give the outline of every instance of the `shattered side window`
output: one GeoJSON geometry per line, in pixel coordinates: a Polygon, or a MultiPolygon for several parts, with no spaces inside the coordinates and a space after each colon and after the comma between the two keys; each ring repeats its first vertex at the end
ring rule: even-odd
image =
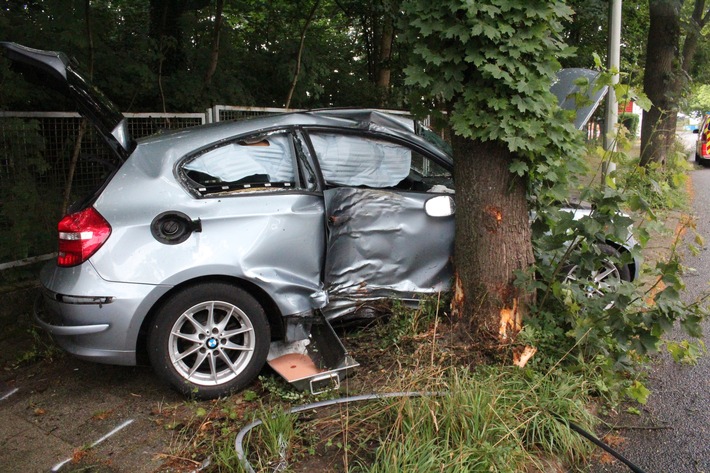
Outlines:
{"type": "Polygon", "coordinates": [[[429,159],[417,153],[412,157],[412,170],[424,177],[451,177],[451,172],[429,159]]]}
{"type": "Polygon", "coordinates": [[[263,135],[231,142],[200,154],[182,166],[182,170],[191,183],[196,184],[196,190],[201,194],[228,193],[238,191],[256,190],[285,189],[296,187],[295,155],[290,137],[286,132],[277,134],[263,135]]]}
{"type": "Polygon", "coordinates": [[[316,152],[324,179],[328,185],[359,186],[378,188],[396,186],[409,175],[412,158],[412,152],[409,148],[393,143],[381,140],[370,139],[359,136],[318,133],[311,135],[311,141],[316,152]]]}

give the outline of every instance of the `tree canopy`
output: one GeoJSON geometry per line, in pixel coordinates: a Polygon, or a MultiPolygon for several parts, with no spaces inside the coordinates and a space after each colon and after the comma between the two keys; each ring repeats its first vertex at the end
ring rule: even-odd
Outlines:
{"type": "MultiPolygon", "coordinates": [[[[385,55],[382,50],[383,33],[379,27],[386,18],[394,18],[389,0],[349,1],[319,0],[280,1],[228,0],[223,2],[218,49],[218,64],[210,81],[204,81],[213,56],[218,6],[223,1],[125,0],[47,0],[30,2],[8,1],[0,16],[0,26],[4,39],[40,49],[61,50],[76,58],[84,68],[95,70],[94,83],[125,111],[169,110],[177,112],[201,109],[216,103],[258,106],[284,106],[295,72],[300,39],[311,10],[314,14],[305,31],[300,68],[291,106],[295,108],[364,105],[403,106],[400,94],[387,94],[391,102],[383,103],[377,81],[381,70],[386,66],[391,72],[387,86],[401,82],[400,49],[391,39],[385,55]]],[[[26,87],[13,93],[2,93],[3,108],[46,109],[48,100],[26,87]]]]}

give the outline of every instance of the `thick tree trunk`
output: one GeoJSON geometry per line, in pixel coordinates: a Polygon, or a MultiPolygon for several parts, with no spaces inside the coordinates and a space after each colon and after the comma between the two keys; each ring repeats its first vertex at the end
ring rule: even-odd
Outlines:
{"type": "Polygon", "coordinates": [[[647,48],[647,62],[644,77],[644,90],[653,104],[650,110],[643,114],[641,137],[641,165],[645,166],[653,162],[664,164],[675,133],[675,119],[678,109],[678,102],[684,78],[679,64],[680,24],[680,12],[683,0],[649,0],[650,21],[647,48]]]}
{"type": "Polygon", "coordinates": [[[522,319],[535,295],[523,292],[514,285],[514,271],[527,269],[534,261],[531,243],[531,232],[525,182],[511,173],[509,169],[513,156],[503,144],[495,142],[481,142],[454,136],[453,141],[455,157],[456,200],[457,208],[455,248],[456,274],[454,300],[452,304],[452,312],[463,321],[470,323],[471,332],[483,343],[496,345],[512,341],[521,327],[522,319]]]}

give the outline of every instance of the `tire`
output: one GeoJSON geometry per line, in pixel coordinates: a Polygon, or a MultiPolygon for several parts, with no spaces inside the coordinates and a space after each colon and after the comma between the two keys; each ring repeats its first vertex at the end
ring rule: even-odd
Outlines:
{"type": "Polygon", "coordinates": [[[148,350],[150,362],[155,372],[180,393],[202,399],[209,399],[228,395],[244,388],[250,384],[264,366],[270,345],[270,328],[263,308],[249,293],[237,287],[224,283],[206,283],[187,288],[175,294],[157,311],[148,333],[148,350]]]}
{"type": "Polygon", "coordinates": [[[567,270],[564,282],[573,283],[578,280],[580,285],[587,294],[587,297],[594,297],[602,295],[607,291],[622,281],[632,281],[631,272],[628,264],[620,265],[614,263],[614,260],[618,261],[621,255],[618,250],[609,245],[599,243],[598,247],[601,253],[608,256],[610,258],[603,258],[600,263],[598,269],[589,274],[579,276],[579,268],[576,264],[567,270]]]}

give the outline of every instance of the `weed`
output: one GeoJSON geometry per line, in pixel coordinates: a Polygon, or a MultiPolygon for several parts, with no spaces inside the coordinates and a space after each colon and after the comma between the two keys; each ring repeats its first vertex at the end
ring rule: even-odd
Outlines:
{"type": "Polygon", "coordinates": [[[276,376],[259,376],[259,380],[264,391],[270,394],[279,400],[290,402],[302,402],[306,400],[310,394],[306,392],[296,390],[295,388],[276,376]]]}
{"type": "Polygon", "coordinates": [[[666,343],[666,348],[676,363],[682,363],[690,365],[694,365],[697,364],[698,360],[707,350],[703,341],[699,339],[695,344],[686,340],[679,342],[674,342],[670,341],[666,343]]]}
{"type": "Polygon", "coordinates": [[[271,469],[277,471],[283,471],[287,464],[293,440],[297,433],[295,425],[296,415],[288,413],[282,408],[278,407],[269,410],[263,406],[256,412],[255,417],[262,420],[262,425],[251,432],[249,442],[252,447],[252,463],[260,471],[271,469]]]}
{"type": "MultiPolygon", "coordinates": [[[[543,375],[530,370],[487,368],[475,371],[451,368],[433,387],[448,385],[448,391],[436,396],[387,400],[369,408],[369,417],[377,423],[381,434],[373,461],[359,461],[353,471],[375,473],[410,471],[439,471],[448,472],[471,471],[490,471],[509,472],[524,471],[531,465],[542,465],[542,456],[557,456],[574,465],[590,454],[590,447],[563,422],[556,420],[557,416],[591,428],[593,420],[586,410],[585,382],[579,378],[556,372],[543,375]]],[[[368,417],[367,408],[358,417],[368,417]]],[[[423,391],[431,386],[426,382],[423,391]]]]}
{"type": "Polygon", "coordinates": [[[44,360],[49,361],[62,357],[64,353],[45,332],[34,325],[32,325],[25,330],[31,342],[30,348],[19,354],[14,364],[15,368],[28,364],[44,360]]]}

